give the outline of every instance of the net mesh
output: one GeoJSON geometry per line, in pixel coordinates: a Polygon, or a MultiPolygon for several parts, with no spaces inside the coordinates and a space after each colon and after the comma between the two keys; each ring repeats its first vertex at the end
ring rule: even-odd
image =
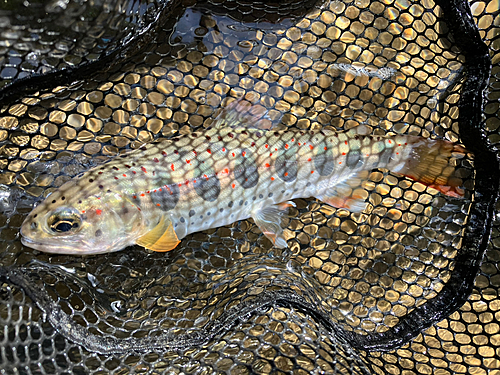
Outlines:
{"type": "Polygon", "coordinates": [[[0,368],[5,374],[104,373],[320,373],[369,374],[458,373],[493,374],[500,367],[499,234],[497,195],[499,130],[499,2],[457,1],[261,1],[119,1],[93,2],[68,0],[64,2],[2,2],[0,14],[0,101],[0,279],[0,368]],[[361,214],[333,208],[313,199],[297,199],[285,228],[288,250],[275,249],[250,220],[189,235],[170,253],[150,253],[137,246],[112,254],[84,257],[43,254],[22,246],[18,227],[34,205],[73,176],[141,144],[208,127],[228,97],[254,97],[286,128],[314,129],[330,126],[342,131],[363,124],[377,135],[400,133],[447,139],[464,146],[471,153],[455,162],[465,186],[465,198],[451,198],[410,179],[382,170],[373,170],[367,183],[369,209],[361,214]]]}

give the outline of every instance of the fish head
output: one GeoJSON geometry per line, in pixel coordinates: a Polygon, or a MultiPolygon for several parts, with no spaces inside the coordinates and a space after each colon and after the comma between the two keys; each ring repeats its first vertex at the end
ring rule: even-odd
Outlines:
{"type": "Polygon", "coordinates": [[[135,239],[145,230],[145,221],[140,209],[119,194],[109,191],[103,194],[90,191],[79,184],[77,180],[71,180],[52,193],[27,216],[21,227],[21,240],[24,245],[37,250],[50,253],[78,255],[84,255],[105,253],[117,251],[135,243],[135,239]]]}

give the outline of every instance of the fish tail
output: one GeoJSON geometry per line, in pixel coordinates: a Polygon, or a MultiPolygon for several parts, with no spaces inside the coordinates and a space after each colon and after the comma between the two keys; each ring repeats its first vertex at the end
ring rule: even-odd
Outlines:
{"type": "Polygon", "coordinates": [[[408,142],[413,146],[407,161],[402,168],[398,172],[408,177],[425,185],[433,188],[448,196],[455,197],[463,197],[464,193],[462,186],[463,182],[458,173],[456,166],[456,160],[464,157],[467,152],[465,148],[448,141],[425,139],[415,137],[408,142]]]}

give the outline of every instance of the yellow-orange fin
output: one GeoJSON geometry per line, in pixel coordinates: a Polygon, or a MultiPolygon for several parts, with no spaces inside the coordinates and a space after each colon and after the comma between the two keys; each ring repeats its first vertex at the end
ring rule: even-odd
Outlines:
{"type": "Polygon", "coordinates": [[[171,250],[175,248],[180,242],[173,228],[171,220],[162,216],[157,226],[152,230],[141,237],[137,239],[136,243],[141,246],[145,247],[147,249],[158,252],[166,252],[171,250]]]}
{"type": "Polygon", "coordinates": [[[361,171],[350,176],[345,180],[332,186],[328,191],[323,194],[316,196],[316,198],[336,208],[344,208],[352,212],[363,212],[367,205],[368,192],[361,187],[363,183],[368,177],[369,171],[361,171]]]}
{"type": "Polygon", "coordinates": [[[442,140],[418,139],[414,144],[412,153],[402,169],[397,172],[425,185],[435,189],[448,196],[459,198],[464,196],[464,190],[460,187],[463,185],[463,181],[458,174],[455,160],[464,157],[467,150],[461,146],[442,140]]]}
{"type": "Polygon", "coordinates": [[[266,237],[270,239],[277,248],[287,248],[287,243],[283,235],[283,229],[281,226],[282,219],[288,215],[288,209],[291,207],[295,207],[295,203],[289,201],[265,207],[252,212],[252,217],[256,224],[266,237]]]}

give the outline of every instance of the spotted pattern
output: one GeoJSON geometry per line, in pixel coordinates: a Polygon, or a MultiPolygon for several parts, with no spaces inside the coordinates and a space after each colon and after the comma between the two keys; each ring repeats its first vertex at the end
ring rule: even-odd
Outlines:
{"type": "Polygon", "coordinates": [[[334,159],[333,150],[328,147],[328,143],[325,141],[321,141],[316,149],[316,157],[314,161],[315,168],[321,176],[327,176],[333,173],[335,167],[334,163],[334,159]]]}
{"type": "Polygon", "coordinates": [[[298,147],[294,144],[283,150],[284,149],[279,150],[280,154],[276,159],[274,164],[277,175],[282,181],[287,182],[292,182],[297,178],[298,168],[297,156],[298,154],[298,147]]]}
{"type": "Polygon", "coordinates": [[[150,196],[153,203],[163,211],[167,211],[171,210],[176,207],[176,206],[179,201],[180,196],[180,192],[179,188],[177,184],[170,184],[164,185],[162,187],[150,192],[150,196]]]}
{"type": "Polygon", "coordinates": [[[213,170],[211,171],[207,170],[204,174],[208,177],[203,177],[199,179],[194,185],[195,190],[198,195],[204,200],[208,202],[212,202],[216,200],[220,194],[221,190],[221,186],[220,182],[218,178],[213,170]]]}
{"type": "Polygon", "coordinates": [[[259,180],[258,168],[254,157],[250,150],[247,149],[243,149],[241,155],[235,164],[234,172],[235,178],[244,189],[252,188],[256,186],[259,180]]]}
{"type": "Polygon", "coordinates": [[[358,167],[361,162],[362,164],[362,158],[361,154],[359,150],[351,150],[347,153],[346,160],[346,166],[349,168],[354,169],[358,167]]]}

